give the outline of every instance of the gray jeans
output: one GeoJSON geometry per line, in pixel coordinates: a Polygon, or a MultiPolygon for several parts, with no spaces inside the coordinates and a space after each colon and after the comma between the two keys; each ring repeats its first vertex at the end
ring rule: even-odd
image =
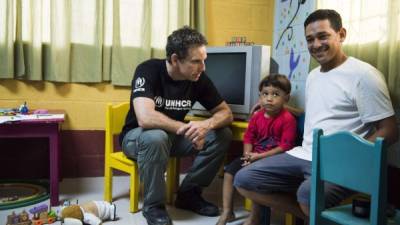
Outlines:
{"type": "MultiPolygon", "coordinates": [[[[311,175],[311,161],[307,161],[302,159],[297,158],[286,153],[284,153],[261,159],[239,170],[234,177],[234,186],[259,193],[286,192],[296,193],[298,202],[302,204],[309,205],[310,203],[311,175]]],[[[328,182],[325,182],[325,203],[328,208],[336,205],[346,198],[351,196],[355,192],[350,190],[328,182]]]]}
{"type": "Polygon", "coordinates": [[[183,136],[170,133],[160,129],[153,129],[145,130],[139,127],[129,131],[125,136],[122,143],[122,149],[127,157],[137,161],[139,170],[140,179],[144,185],[144,198],[143,211],[151,207],[165,204],[165,200],[166,188],[164,176],[170,156],[187,156],[197,154],[192,166],[182,183],[179,190],[184,191],[188,190],[196,186],[202,187],[206,187],[211,183],[223,161],[225,153],[229,147],[232,136],[230,128],[223,128],[215,130],[211,130],[206,136],[204,147],[201,151],[194,149],[191,142],[183,136]]]}

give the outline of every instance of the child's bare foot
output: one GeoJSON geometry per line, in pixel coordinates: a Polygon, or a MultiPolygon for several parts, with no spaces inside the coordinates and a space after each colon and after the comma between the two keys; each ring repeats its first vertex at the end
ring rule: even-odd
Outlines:
{"type": "Polygon", "coordinates": [[[232,212],[222,212],[220,217],[216,224],[217,225],[225,225],[227,223],[232,221],[236,218],[234,213],[232,212]]]}

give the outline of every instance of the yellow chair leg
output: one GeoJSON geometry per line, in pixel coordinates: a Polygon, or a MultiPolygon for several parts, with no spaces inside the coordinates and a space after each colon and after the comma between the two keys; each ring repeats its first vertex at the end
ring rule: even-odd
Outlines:
{"type": "MultiPolygon", "coordinates": [[[[293,214],[289,213],[285,213],[285,225],[296,225],[296,218],[293,214]]],[[[251,211],[252,209],[252,201],[250,199],[246,198],[245,199],[244,207],[247,211],[251,211]]]]}
{"type": "Polygon", "coordinates": [[[244,207],[247,211],[251,211],[252,207],[252,201],[250,199],[246,198],[245,197],[244,207]]]}
{"type": "Polygon", "coordinates": [[[166,201],[168,204],[172,204],[175,191],[176,191],[176,187],[177,179],[180,179],[176,176],[179,175],[179,172],[177,172],[177,158],[173,157],[171,157],[168,162],[167,170],[166,185],[166,201]]]}
{"type": "Polygon", "coordinates": [[[175,171],[174,169],[175,177],[173,193],[176,193],[178,191],[180,183],[180,158],[174,158],[175,160],[175,171]]]}
{"type": "Polygon", "coordinates": [[[104,200],[110,202],[112,201],[112,170],[109,166],[105,166],[104,184],[104,200]]]}
{"type": "Polygon", "coordinates": [[[285,225],[296,225],[296,218],[293,214],[289,213],[285,213],[285,225]]]}
{"type": "Polygon", "coordinates": [[[133,169],[133,170],[130,175],[130,212],[134,213],[138,211],[139,193],[139,181],[137,164],[134,164],[133,169]]]}

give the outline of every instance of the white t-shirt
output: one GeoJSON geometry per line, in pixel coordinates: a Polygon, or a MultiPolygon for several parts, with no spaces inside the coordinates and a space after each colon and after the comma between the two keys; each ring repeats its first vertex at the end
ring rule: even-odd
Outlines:
{"type": "Polygon", "coordinates": [[[296,157],[310,161],[312,158],[312,145],[313,129],[317,128],[321,128],[325,134],[330,134],[335,132],[347,130],[356,133],[363,137],[374,131],[373,122],[392,116],[394,112],[391,102],[388,90],[382,75],[377,69],[364,62],[352,57],[348,57],[346,61],[339,66],[327,72],[321,72],[319,67],[311,71],[306,81],[305,98],[305,120],[303,141],[302,146],[294,148],[286,153],[296,157]]]}

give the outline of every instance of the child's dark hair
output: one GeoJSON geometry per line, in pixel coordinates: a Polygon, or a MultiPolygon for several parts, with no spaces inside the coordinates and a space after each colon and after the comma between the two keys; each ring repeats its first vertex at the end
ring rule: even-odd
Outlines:
{"type": "Polygon", "coordinates": [[[262,92],[260,91],[264,88],[262,87],[266,87],[270,86],[278,88],[285,92],[286,94],[290,94],[291,90],[291,84],[287,77],[287,76],[279,74],[270,74],[262,79],[259,85],[259,91],[262,92]]]}
{"type": "Polygon", "coordinates": [[[328,9],[318,9],[310,14],[306,19],[304,23],[304,29],[309,24],[319,20],[329,20],[331,26],[337,33],[342,27],[342,20],[340,14],[334,10],[328,9]]]}

